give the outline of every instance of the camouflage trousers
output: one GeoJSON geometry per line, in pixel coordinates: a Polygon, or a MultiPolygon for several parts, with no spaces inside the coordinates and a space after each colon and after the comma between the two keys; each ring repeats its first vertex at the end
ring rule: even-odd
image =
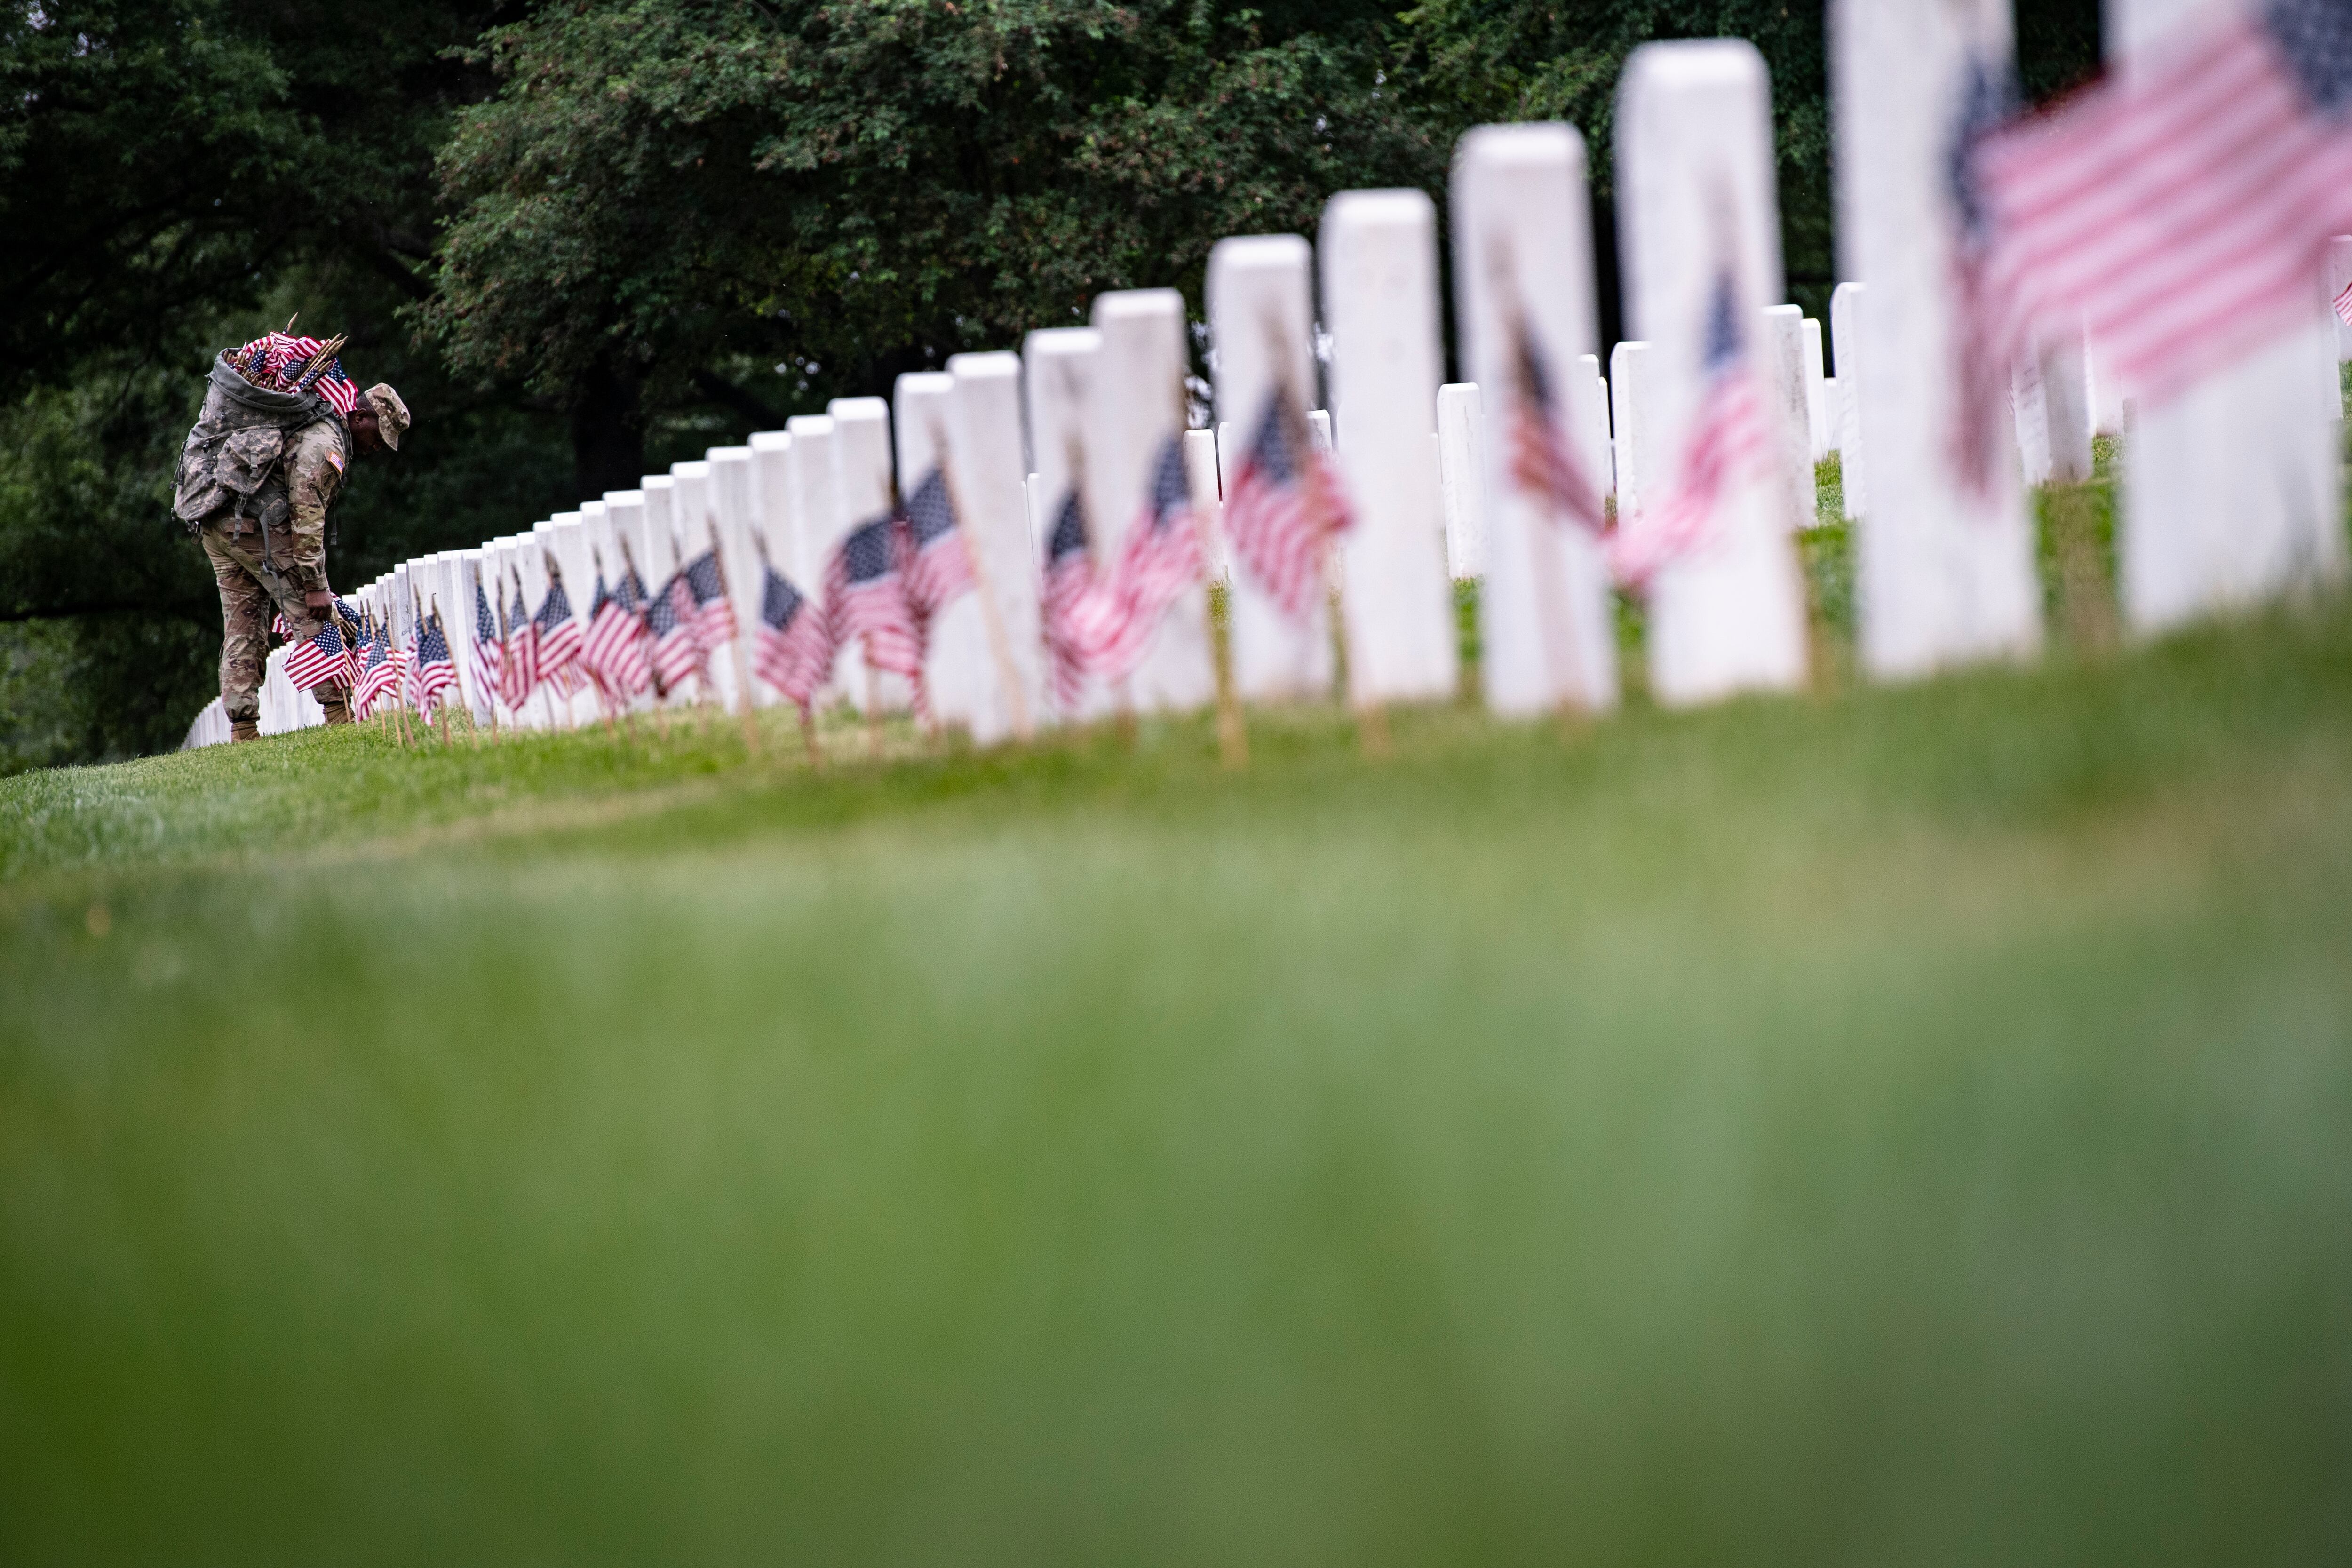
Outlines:
{"type": "MultiPolygon", "coordinates": [[[[264,561],[259,531],[232,535],[220,521],[205,523],[201,537],[221,597],[225,635],[219,671],[219,689],[224,710],[231,721],[258,720],[260,688],[265,677],[272,608],[284,616],[295,642],[306,640],[324,626],[325,614],[304,605],[304,592],[289,562],[290,536],[281,529],[269,534],[271,561],[264,561]]],[[[323,683],[315,692],[322,701],[344,692],[341,683],[323,683]]]]}

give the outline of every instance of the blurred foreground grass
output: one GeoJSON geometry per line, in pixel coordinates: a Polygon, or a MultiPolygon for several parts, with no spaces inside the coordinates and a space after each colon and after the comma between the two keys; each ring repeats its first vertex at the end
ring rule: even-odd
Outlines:
{"type": "Polygon", "coordinates": [[[1223,773],[1205,722],[1060,738],[1027,754],[921,755],[805,773],[781,730],[754,765],[730,729],[404,753],[349,731],[0,784],[0,1561],[1347,1563],[2320,1563],[2352,1547],[2352,616],[2337,605],[2104,659],[1669,716],[1643,706],[1571,735],[1449,708],[1394,715],[1395,756],[1368,764],[1335,713],[1257,715],[1249,772],[1223,773]]]}

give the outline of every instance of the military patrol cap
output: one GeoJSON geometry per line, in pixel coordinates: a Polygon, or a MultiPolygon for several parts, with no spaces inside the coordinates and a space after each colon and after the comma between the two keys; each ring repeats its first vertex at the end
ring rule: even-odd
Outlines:
{"type": "Polygon", "coordinates": [[[411,425],[411,415],[397,392],[387,384],[379,383],[365,391],[362,395],[376,414],[380,435],[387,447],[396,451],[402,436],[411,425]]]}

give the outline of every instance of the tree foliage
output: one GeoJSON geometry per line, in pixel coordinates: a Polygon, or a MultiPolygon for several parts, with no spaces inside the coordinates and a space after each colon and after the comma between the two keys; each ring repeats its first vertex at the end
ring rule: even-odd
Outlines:
{"type": "MultiPolygon", "coordinates": [[[[1348,185],[1433,183],[1444,148],[1384,83],[1377,12],[1332,31],[1270,35],[1263,14],[1186,0],[944,0],[861,4],[631,3],[548,9],[488,35],[482,53],[503,84],[497,97],[463,113],[440,163],[452,207],[439,293],[422,314],[456,364],[483,377],[518,376],[552,398],[596,394],[676,402],[724,355],[791,365],[788,395],[863,383],[879,366],[932,363],[961,348],[1002,346],[1030,327],[1077,319],[1101,289],[1172,282],[1196,289],[1208,247],[1223,234],[1311,227],[1324,198],[1348,185]]],[[[636,453],[625,448],[609,473],[633,478],[636,453]]]]}

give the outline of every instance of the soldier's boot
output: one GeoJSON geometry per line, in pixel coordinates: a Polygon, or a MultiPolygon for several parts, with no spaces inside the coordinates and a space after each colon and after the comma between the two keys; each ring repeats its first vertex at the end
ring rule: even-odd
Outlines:
{"type": "Polygon", "coordinates": [[[260,736],[257,720],[232,720],[231,724],[231,743],[258,740],[260,736]]]}
{"type": "Polygon", "coordinates": [[[327,726],[349,725],[353,722],[344,693],[338,690],[320,694],[319,699],[327,726]]]}

